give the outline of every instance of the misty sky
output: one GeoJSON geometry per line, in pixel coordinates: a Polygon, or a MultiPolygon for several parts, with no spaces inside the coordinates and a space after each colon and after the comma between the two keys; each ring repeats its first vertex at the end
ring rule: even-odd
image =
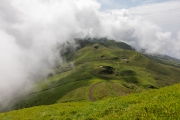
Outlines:
{"type": "Polygon", "coordinates": [[[112,9],[129,9],[129,8],[143,5],[148,4],[160,3],[170,1],[172,0],[97,0],[101,3],[102,7],[101,9],[103,10],[112,9]]]}
{"type": "Polygon", "coordinates": [[[157,53],[166,54],[180,59],[180,1],[178,0],[0,0],[0,76],[0,108],[5,107],[16,97],[22,94],[39,79],[46,78],[48,72],[54,72],[51,70],[57,63],[62,64],[65,62],[61,57],[67,46],[71,44],[71,48],[76,49],[77,45],[75,43],[74,38],[95,37],[105,37],[113,39],[117,41],[123,41],[133,46],[138,51],[145,48],[148,53],[157,53]]]}
{"type": "Polygon", "coordinates": [[[161,27],[164,31],[168,31],[172,32],[172,36],[175,37],[180,30],[180,1],[178,0],[98,0],[101,4],[102,5],[101,9],[102,11],[116,9],[129,9],[131,15],[138,15],[144,17],[142,18],[151,21],[161,27]]]}

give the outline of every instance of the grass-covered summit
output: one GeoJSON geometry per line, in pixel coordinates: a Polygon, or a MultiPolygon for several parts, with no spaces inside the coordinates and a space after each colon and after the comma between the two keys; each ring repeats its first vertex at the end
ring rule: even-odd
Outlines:
{"type": "Polygon", "coordinates": [[[76,40],[80,47],[79,47],[77,51],[72,51],[68,50],[64,55],[64,59],[66,59],[66,63],[56,68],[54,68],[55,74],[50,74],[48,78],[37,83],[30,94],[26,95],[21,98],[16,100],[16,104],[10,109],[18,109],[42,105],[48,105],[57,103],[72,102],[88,102],[100,100],[105,99],[110,97],[123,96],[133,93],[137,93],[151,89],[157,89],[164,86],[171,85],[180,81],[180,68],[167,65],[163,64],[163,62],[159,63],[150,57],[137,52],[130,46],[125,43],[121,42],[116,42],[113,40],[86,40],[78,39],[76,40]]]}

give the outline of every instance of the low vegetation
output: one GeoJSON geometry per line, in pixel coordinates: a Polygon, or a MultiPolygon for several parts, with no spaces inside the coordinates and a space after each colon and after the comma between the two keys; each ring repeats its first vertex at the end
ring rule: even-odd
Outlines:
{"type": "Polygon", "coordinates": [[[121,97],[110,98],[94,102],[95,103],[89,102],[76,102],[60,103],[52,105],[43,106],[39,106],[25,109],[12,111],[7,113],[1,113],[0,115],[0,119],[3,120],[7,120],[11,119],[16,120],[35,120],[33,119],[40,120],[42,119],[47,120],[53,119],[70,120],[96,120],[101,119],[112,120],[131,120],[129,119],[138,120],[178,120],[180,117],[180,103],[179,99],[180,93],[180,86],[179,84],[168,87],[166,87],[156,90],[151,90],[140,93],[132,94],[127,96],[121,97]]]}
{"type": "MultiPolygon", "coordinates": [[[[156,60],[137,52],[127,44],[120,42],[116,42],[112,40],[89,41],[81,40],[77,40],[81,47],[76,52],[72,51],[67,51],[64,55],[64,59],[66,59],[66,63],[62,66],[54,68],[55,73],[49,75],[48,78],[37,83],[32,90],[31,93],[15,100],[15,104],[1,111],[19,110],[17,109],[27,108],[35,106],[39,106],[41,107],[36,107],[28,109],[23,109],[24,112],[17,113],[30,120],[30,115],[25,115],[26,112],[32,113],[32,116],[37,117],[43,117],[47,119],[60,119],[62,116],[62,119],[92,119],[105,118],[110,119],[111,117],[119,119],[119,115],[123,119],[128,117],[136,119],[150,116],[150,118],[157,118],[159,114],[157,111],[150,111],[157,107],[157,110],[165,110],[164,106],[165,104],[169,105],[166,100],[171,100],[171,98],[166,99],[166,96],[163,98],[163,94],[166,95],[171,91],[178,88],[179,84],[172,87],[164,88],[157,90],[147,91],[153,89],[158,89],[162,87],[172,85],[180,82],[180,68],[171,66],[171,65],[161,62],[156,62],[156,60]],[[159,94],[155,95],[155,92],[162,92],[162,96],[159,94]],[[126,96],[131,95],[127,97],[113,98],[119,96],[126,96]],[[169,90],[167,94],[161,91],[169,90]],[[41,106],[42,105],[50,105],[52,104],[57,104],[50,106],[41,106]],[[158,101],[154,101],[157,99],[152,95],[157,96],[158,101]],[[160,107],[155,105],[162,103],[160,107]],[[147,97],[142,97],[147,94],[147,97]],[[91,103],[95,101],[99,102],[91,103]],[[136,93],[133,95],[129,94],[136,93]],[[106,99],[111,98],[113,99],[106,99]]],[[[12,118],[17,118],[20,117],[15,115],[16,111],[12,111],[12,118]]],[[[11,118],[11,116],[6,116],[5,113],[0,115],[5,119],[11,118]]],[[[171,64],[175,64],[172,60],[171,64]]],[[[178,109],[174,108],[174,112],[178,109]]],[[[176,104],[171,102],[169,103],[176,104]]]]}

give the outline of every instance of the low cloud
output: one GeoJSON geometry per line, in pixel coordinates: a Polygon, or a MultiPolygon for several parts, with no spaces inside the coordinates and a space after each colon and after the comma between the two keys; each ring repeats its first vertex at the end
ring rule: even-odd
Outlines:
{"type": "Polygon", "coordinates": [[[176,0],[172,0],[170,1],[163,2],[157,3],[146,4],[139,6],[133,7],[129,9],[131,15],[136,16],[142,16],[144,20],[147,20],[152,22],[156,24],[162,28],[163,28],[164,31],[171,31],[173,35],[174,38],[179,30],[180,26],[179,19],[180,21],[180,1],[176,0]]]}
{"type": "Polygon", "coordinates": [[[6,107],[11,100],[16,96],[23,94],[37,79],[44,78],[48,75],[44,73],[44,70],[51,68],[55,65],[57,61],[61,64],[63,60],[61,57],[66,46],[71,45],[75,50],[76,46],[73,40],[74,38],[93,37],[105,37],[112,38],[118,41],[123,41],[129,43],[138,50],[143,48],[148,50],[150,52],[156,52],[176,56],[174,57],[179,57],[179,44],[180,34],[178,34],[176,38],[172,38],[172,32],[165,32],[158,26],[138,16],[138,17],[131,15],[127,9],[119,10],[100,11],[101,6],[102,5],[95,0],[39,0],[0,0],[0,35],[1,39],[0,50],[0,95],[1,93],[0,102],[0,107],[6,107]],[[58,45],[59,46],[65,45],[62,47],[53,48],[58,45]]]}

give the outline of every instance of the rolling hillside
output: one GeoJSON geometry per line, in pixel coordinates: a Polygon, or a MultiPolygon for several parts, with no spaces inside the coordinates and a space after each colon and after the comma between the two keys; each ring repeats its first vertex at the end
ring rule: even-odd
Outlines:
{"type": "Polygon", "coordinates": [[[64,59],[66,59],[66,63],[61,66],[54,68],[55,74],[50,74],[48,78],[37,83],[30,94],[26,95],[19,99],[15,100],[15,105],[11,106],[4,111],[15,109],[19,109],[42,105],[48,105],[57,103],[72,102],[84,102],[81,104],[90,104],[88,102],[101,100],[106,98],[120,96],[124,96],[128,95],[132,93],[137,93],[149,90],[150,89],[157,89],[161,87],[168,86],[180,82],[180,68],[171,66],[163,63],[164,62],[159,63],[149,57],[147,57],[142,54],[137,52],[127,44],[120,42],[116,42],[112,40],[85,40],[77,39],[77,42],[80,46],[76,52],[68,50],[64,55],[64,59]]]}
{"type": "Polygon", "coordinates": [[[151,90],[144,92],[130,95],[122,97],[111,98],[104,100],[98,101],[93,103],[91,102],[73,102],[53,104],[53,105],[40,106],[18,110],[13,111],[6,113],[0,113],[0,119],[3,120],[26,120],[24,119],[31,120],[35,120],[33,119],[39,120],[43,119],[44,120],[51,120],[49,119],[56,120],[92,120],[96,120],[101,119],[112,120],[178,120],[180,117],[180,103],[179,99],[180,95],[180,86],[179,84],[163,88],[156,90],[151,90]]]}
{"type": "Polygon", "coordinates": [[[146,56],[150,58],[151,59],[152,59],[157,62],[160,63],[168,65],[175,67],[176,67],[180,68],[180,60],[176,58],[171,57],[166,55],[158,54],[146,54],[146,56]]]}

